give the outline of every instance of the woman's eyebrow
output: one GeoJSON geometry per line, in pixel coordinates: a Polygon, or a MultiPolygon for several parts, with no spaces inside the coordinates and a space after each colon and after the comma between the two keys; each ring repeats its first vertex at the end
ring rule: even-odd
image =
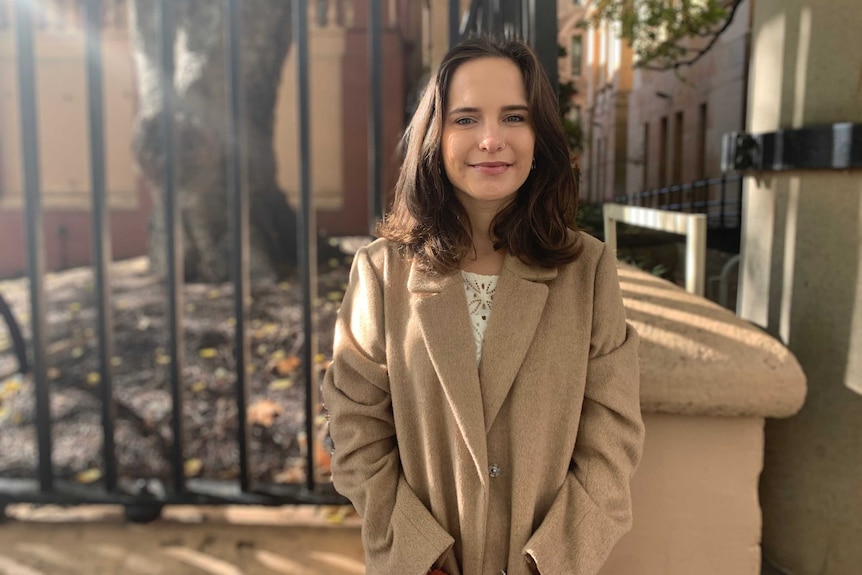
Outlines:
{"type": "MultiPolygon", "coordinates": [[[[502,112],[521,111],[528,112],[530,108],[526,105],[518,104],[516,105],[511,105],[503,106],[501,110],[502,112]]],[[[473,107],[461,107],[452,110],[446,115],[450,116],[455,114],[466,113],[476,113],[480,111],[479,108],[473,107]]]]}

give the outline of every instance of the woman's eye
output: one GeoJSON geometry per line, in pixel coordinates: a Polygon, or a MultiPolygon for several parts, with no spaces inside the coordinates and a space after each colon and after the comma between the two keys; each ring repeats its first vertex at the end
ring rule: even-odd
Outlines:
{"type": "Polygon", "coordinates": [[[468,125],[473,123],[473,119],[471,118],[460,118],[456,120],[455,119],[455,124],[463,126],[468,125]]]}
{"type": "Polygon", "coordinates": [[[513,123],[518,123],[523,122],[525,121],[525,117],[521,115],[512,115],[506,117],[506,122],[513,123]]]}

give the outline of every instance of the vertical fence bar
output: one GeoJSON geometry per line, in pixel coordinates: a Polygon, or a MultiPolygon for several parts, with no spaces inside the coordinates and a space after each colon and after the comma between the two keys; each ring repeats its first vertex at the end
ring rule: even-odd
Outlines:
{"type": "Polygon", "coordinates": [[[314,364],[315,349],[314,316],[313,306],[316,298],[317,260],[316,250],[317,238],[310,172],[311,161],[309,109],[309,65],[308,40],[307,0],[294,0],[293,9],[294,35],[296,39],[297,63],[300,170],[300,192],[302,212],[297,222],[297,239],[303,297],[303,328],[304,332],[303,361],[306,389],[305,413],[306,417],[306,457],[307,465],[306,486],[309,491],[315,490],[315,471],[316,465],[313,444],[315,440],[315,411],[319,403],[314,364]]]}
{"type": "Polygon", "coordinates": [[[109,211],[105,177],[104,113],[103,94],[102,35],[102,0],[87,0],[86,5],[87,16],[86,51],[87,64],[88,106],[92,191],[92,215],[93,255],[97,308],[97,329],[99,344],[100,397],[102,410],[104,482],[106,490],[110,492],[116,489],[117,476],[114,431],[115,408],[113,398],[113,388],[111,362],[114,353],[113,336],[113,321],[111,309],[111,294],[109,284],[109,266],[112,259],[110,236],[109,211]]]}
{"type": "Polygon", "coordinates": [[[531,5],[531,44],[535,50],[555,91],[558,89],[559,74],[558,70],[557,17],[557,3],[543,0],[528,0],[531,5]]]}
{"type": "Polygon", "coordinates": [[[723,173],[720,180],[720,197],[719,208],[720,212],[719,215],[720,221],[719,226],[722,231],[725,227],[725,215],[726,193],[726,177],[723,173]]]}
{"type": "Polygon", "coordinates": [[[171,453],[174,492],[179,493],[185,492],[185,481],[183,447],[183,396],[182,392],[183,332],[181,319],[183,294],[182,236],[175,183],[174,144],[173,119],[175,106],[174,77],[174,42],[176,29],[174,0],[160,0],[161,65],[163,98],[161,122],[164,160],[163,187],[165,227],[167,251],[167,268],[166,287],[168,295],[168,327],[170,362],[170,378],[173,414],[172,425],[173,443],[171,453]]]}
{"type": "Polygon", "coordinates": [[[232,276],[234,288],[236,378],[236,393],[238,421],[237,438],[239,449],[240,487],[243,492],[250,491],[250,467],[249,463],[247,410],[248,398],[246,362],[250,356],[247,333],[249,283],[248,265],[249,249],[249,232],[247,223],[249,216],[249,200],[244,188],[245,174],[246,140],[242,122],[244,103],[244,92],[242,84],[241,58],[242,18],[240,0],[226,0],[226,35],[228,58],[227,84],[226,88],[229,107],[227,118],[227,192],[231,208],[229,215],[232,235],[232,276]]]}
{"type": "Polygon", "coordinates": [[[382,199],[382,121],[382,45],[381,0],[369,0],[368,28],[369,32],[370,101],[369,118],[369,151],[368,158],[369,180],[369,231],[373,231],[376,223],[382,216],[383,212],[382,199]]]}
{"type": "Polygon", "coordinates": [[[460,39],[460,4],[459,0],[449,0],[448,5],[448,18],[449,40],[449,47],[450,49],[456,45],[460,39]]]}
{"type": "Polygon", "coordinates": [[[53,490],[52,446],[50,408],[50,396],[47,377],[46,352],[47,343],[44,282],[45,262],[40,179],[34,44],[33,33],[33,11],[36,5],[30,0],[17,0],[15,7],[16,46],[19,90],[19,102],[24,185],[25,191],[26,227],[31,313],[31,324],[33,348],[33,374],[36,397],[36,415],[40,488],[43,492],[53,490]]]}

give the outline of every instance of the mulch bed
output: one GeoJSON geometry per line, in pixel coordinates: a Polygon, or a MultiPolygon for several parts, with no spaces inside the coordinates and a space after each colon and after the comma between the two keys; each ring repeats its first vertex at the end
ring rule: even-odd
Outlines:
{"type": "MultiPolygon", "coordinates": [[[[172,411],[166,322],[167,298],[163,282],[149,272],[146,257],[114,263],[110,272],[114,328],[113,383],[116,409],[115,438],[120,480],[169,479],[172,411]]],[[[248,368],[248,415],[250,423],[250,457],[253,480],[268,483],[298,483],[306,480],[305,451],[309,443],[319,449],[320,436],[309,442],[305,430],[305,383],[300,359],[305,338],[302,328],[302,292],[296,279],[276,284],[253,282],[249,334],[251,356],[248,368]]],[[[80,268],[46,276],[48,360],[55,476],[83,483],[97,482],[102,474],[102,434],[94,278],[91,268],[80,268]]],[[[238,476],[237,408],[233,348],[235,327],[231,284],[186,284],[183,295],[184,365],[182,381],[185,470],[186,476],[229,480],[238,476]]],[[[4,324],[0,324],[0,478],[36,477],[37,462],[35,395],[30,375],[17,374],[17,365],[4,324]]],[[[319,265],[316,334],[319,354],[315,358],[313,385],[317,386],[330,356],[335,315],[348,279],[350,255],[319,265]]],[[[12,307],[30,345],[28,280],[24,278],[0,282],[0,292],[12,307]]],[[[352,253],[363,241],[358,238],[344,243],[345,252],[352,253]]],[[[316,475],[321,478],[327,474],[325,462],[316,475]]],[[[319,428],[324,418],[318,412],[314,420],[319,428]]]]}

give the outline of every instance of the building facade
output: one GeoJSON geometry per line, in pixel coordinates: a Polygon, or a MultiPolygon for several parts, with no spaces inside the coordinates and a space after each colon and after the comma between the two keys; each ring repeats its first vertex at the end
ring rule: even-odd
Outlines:
{"type": "MultiPolygon", "coordinates": [[[[724,134],[742,129],[746,110],[745,97],[747,86],[750,20],[750,2],[745,0],[737,11],[731,25],[721,34],[713,47],[694,64],[677,70],[659,71],[638,68],[632,49],[620,36],[615,22],[605,22],[587,29],[583,65],[586,70],[584,116],[585,147],[583,167],[583,198],[586,203],[602,203],[647,190],[684,184],[721,176],[721,142],[724,134]]],[[[581,17],[588,17],[589,5],[581,17]]]]}

